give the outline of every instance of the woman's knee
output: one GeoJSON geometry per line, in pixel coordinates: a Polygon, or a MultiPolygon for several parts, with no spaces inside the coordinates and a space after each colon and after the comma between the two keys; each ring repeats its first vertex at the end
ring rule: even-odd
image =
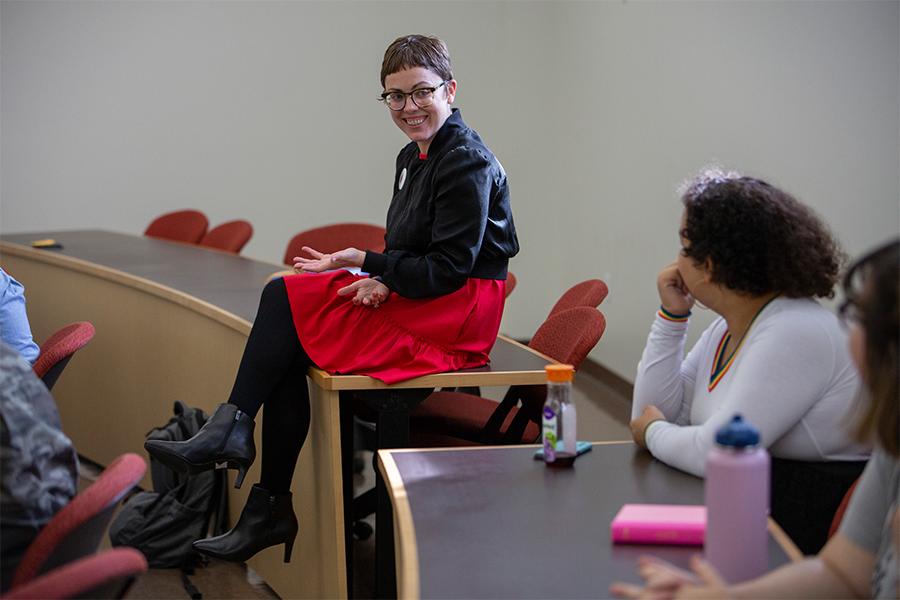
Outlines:
{"type": "Polygon", "coordinates": [[[285,284],[283,278],[278,278],[270,281],[266,284],[262,292],[260,300],[260,306],[269,309],[281,309],[290,312],[290,303],[288,299],[287,289],[285,284]]]}
{"type": "Polygon", "coordinates": [[[286,297],[286,286],[283,278],[279,277],[271,280],[265,285],[261,296],[265,299],[276,294],[279,297],[286,297]]]}

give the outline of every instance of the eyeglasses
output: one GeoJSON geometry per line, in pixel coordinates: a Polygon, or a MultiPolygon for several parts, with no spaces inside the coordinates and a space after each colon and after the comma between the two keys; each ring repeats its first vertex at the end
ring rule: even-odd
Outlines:
{"type": "Polygon", "coordinates": [[[864,315],[863,306],[864,308],[864,293],[868,270],[864,264],[860,263],[853,267],[845,274],[843,282],[844,299],[839,306],[837,312],[840,320],[845,326],[854,323],[862,323],[864,315]]]}
{"type": "Polygon", "coordinates": [[[400,111],[404,109],[406,105],[406,100],[409,96],[417,108],[426,108],[432,105],[434,101],[434,93],[440,88],[450,82],[446,80],[433,87],[423,87],[415,89],[408,93],[397,91],[385,92],[379,97],[379,101],[383,102],[391,111],[400,111]]]}
{"type": "Polygon", "coordinates": [[[838,306],[838,316],[842,324],[846,326],[855,323],[861,323],[864,315],[862,310],[856,298],[847,298],[838,306]]]}

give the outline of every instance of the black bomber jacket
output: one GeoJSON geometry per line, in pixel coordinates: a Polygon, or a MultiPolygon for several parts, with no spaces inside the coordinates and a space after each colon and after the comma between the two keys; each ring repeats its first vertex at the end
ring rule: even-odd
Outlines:
{"type": "Polygon", "coordinates": [[[508,260],[518,252],[519,247],[510,207],[508,184],[505,171],[477,133],[465,125],[458,109],[454,109],[432,140],[427,158],[420,158],[417,143],[411,142],[398,154],[393,197],[387,216],[385,253],[367,251],[362,270],[380,279],[393,291],[407,298],[422,298],[448,294],[462,287],[468,278],[506,279],[508,260]]]}

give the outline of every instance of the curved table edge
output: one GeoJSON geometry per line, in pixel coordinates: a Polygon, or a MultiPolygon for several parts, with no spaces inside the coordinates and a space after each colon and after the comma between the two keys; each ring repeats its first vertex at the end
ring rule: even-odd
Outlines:
{"type": "Polygon", "coordinates": [[[251,327],[248,321],[199,298],[157,282],[95,263],[62,254],[50,253],[45,250],[36,249],[6,241],[0,241],[0,252],[54,266],[61,266],[115,283],[128,286],[164,299],[183,307],[191,309],[240,333],[248,335],[251,327]]]}
{"type": "Polygon", "coordinates": [[[396,548],[397,593],[399,598],[406,600],[418,600],[421,595],[419,572],[418,550],[416,542],[415,529],[410,505],[402,477],[396,464],[389,451],[378,451],[378,464],[390,495],[394,511],[394,532],[396,548]]]}

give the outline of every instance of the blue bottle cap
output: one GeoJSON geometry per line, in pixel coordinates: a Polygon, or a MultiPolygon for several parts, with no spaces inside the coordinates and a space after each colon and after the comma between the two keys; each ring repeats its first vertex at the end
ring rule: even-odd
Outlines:
{"type": "Polygon", "coordinates": [[[759,444],[759,432],[750,424],[744,421],[740,414],[735,414],[731,421],[717,431],[715,439],[716,443],[723,446],[742,448],[750,446],[755,446],[759,444]]]}

